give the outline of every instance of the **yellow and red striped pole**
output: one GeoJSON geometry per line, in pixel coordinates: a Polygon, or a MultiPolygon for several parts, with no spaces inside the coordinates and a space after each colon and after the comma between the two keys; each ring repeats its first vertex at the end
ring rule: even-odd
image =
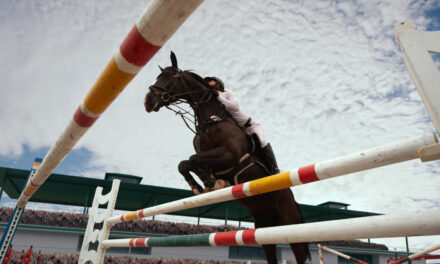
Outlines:
{"type": "Polygon", "coordinates": [[[419,150],[426,146],[437,144],[438,140],[435,134],[431,133],[391,143],[326,161],[307,166],[302,167],[270,176],[254,180],[218,190],[146,208],[135,211],[113,216],[106,221],[110,225],[114,225],[118,223],[135,220],[151,216],[183,210],[226,201],[239,199],[301,185],[345,175],[401,162],[421,157],[420,156],[419,150]]]}
{"type": "Polygon", "coordinates": [[[125,39],[116,53],[110,60],[86,96],[83,102],[76,111],[71,121],[57,140],[52,146],[36,173],[29,181],[17,202],[18,207],[23,208],[31,197],[38,189],[79,140],[143,67],[176,31],[197,7],[201,4],[203,0],[152,0],[125,39]]]}

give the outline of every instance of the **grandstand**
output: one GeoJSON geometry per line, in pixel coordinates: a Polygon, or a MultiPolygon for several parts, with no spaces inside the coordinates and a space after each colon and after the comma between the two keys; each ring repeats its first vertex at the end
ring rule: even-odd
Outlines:
{"type": "MultiPolygon", "coordinates": [[[[107,173],[103,180],[69,175],[53,174],[29,201],[58,205],[82,207],[82,213],[56,212],[41,210],[26,210],[14,239],[14,249],[18,254],[32,245],[35,253],[41,251],[49,258],[60,252],[65,259],[75,258],[79,252],[88,218],[87,213],[97,186],[103,186],[108,192],[114,178],[122,180],[116,210],[127,211],[152,206],[192,196],[192,192],[188,190],[169,188],[140,184],[141,177],[123,174],[107,173]]],[[[174,219],[192,219],[192,223],[161,221],[152,219],[118,224],[110,234],[110,238],[144,237],[146,233],[150,236],[166,236],[228,231],[250,227],[253,220],[249,212],[239,204],[230,201],[203,207],[174,212],[174,219]],[[210,221],[220,223],[214,226],[200,223],[210,221]]],[[[186,259],[191,263],[195,263],[194,259],[242,263],[243,261],[264,262],[264,251],[258,246],[250,246],[238,247],[228,247],[162,248],[113,248],[108,250],[108,256],[117,258],[120,263],[124,262],[121,257],[128,261],[128,257],[145,259],[152,259],[150,263],[165,257],[170,262],[174,259],[186,259]]],[[[334,241],[321,243],[339,251],[370,263],[385,263],[388,259],[406,256],[407,252],[390,251],[387,246],[358,241],[334,241]]],[[[316,206],[301,204],[300,207],[306,222],[315,222],[375,215],[376,213],[348,210],[349,204],[337,202],[328,202],[316,206]]],[[[12,199],[18,198],[29,171],[11,168],[0,167],[1,192],[5,192],[12,199]]],[[[0,232],[3,232],[12,212],[12,208],[2,207],[0,211],[0,232]]],[[[290,262],[294,258],[288,245],[279,245],[277,251],[279,258],[290,262]]],[[[345,263],[346,260],[329,253],[323,252],[326,263],[345,263]]],[[[313,264],[319,261],[316,244],[311,245],[313,264]]],[[[422,260],[414,263],[426,263],[422,260]]]]}

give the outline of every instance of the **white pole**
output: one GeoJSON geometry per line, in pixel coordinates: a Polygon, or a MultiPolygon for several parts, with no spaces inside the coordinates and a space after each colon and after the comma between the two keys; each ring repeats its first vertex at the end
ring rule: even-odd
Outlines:
{"type": "Polygon", "coordinates": [[[396,214],[354,218],[349,219],[281,226],[262,228],[250,230],[205,234],[167,237],[159,237],[127,239],[103,240],[103,247],[117,246],[122,247],[136,246],[141,247],[151,247],[155,246],[166,247],[201,246],[224,246],[257,244],[262,245],[266,244],[295,243],[326,241],[346,240],[372,238],[381,238],[411,236],[440,235],[440,210],[433,210],[429,211],[419,211],[396,214]]]}
{"type": "Polygon", "coordinates": [[[425,146],[437,143],[437,137],[432,133],[425,135],[399,141],[367,150],[319,163],[267,177],[226,188],[211,192],[163,204],[116,216],[111,217],[108,222],[111,225],[119,223],[148,217],[201,206],[260,194],[321,180],[379,167],[408,160],[414,159],[419,157],[419,149],[425,146]]]}
{"type": "Polygon", "coordinates": [[[440,31],[434,32],[425,32],[417,31],[415,26],[408,19],[407,21],[394,25],[394,30],[399,44],[403,52],[403,59],[406,65],[416,87],[421,97],[438,133],[440,134],[440,91],[439,87],[440,81],[440,73],[430,55],[430,52],[440,53],[440,31]]]}
{"type": "Polygon", "coordinates": [[[271,244],[275,239],[277,243],[291,243],[340,240],[364,239],[369,237],[376,238],[433,235],[440,235],[440,210],[433,210],[431,211],[423,211],[411,212],[394,215],[389,215],[365,217],[314,223],[278,227],[269,227],[255,232],[255,237],[258,244],[271,244]]]}

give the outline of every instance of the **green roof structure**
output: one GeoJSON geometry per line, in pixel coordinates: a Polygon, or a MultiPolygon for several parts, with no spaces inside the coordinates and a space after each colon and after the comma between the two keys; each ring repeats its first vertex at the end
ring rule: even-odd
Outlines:
{"type": "MultiPolygon", "coordinates": [[[[61,205],[77,206],[81,206],[85,208],[91,207],[96,188],[100,186],[104,188],[104,193],[110,191],[112,183],[111,179],[115,178],[122,179],[118,195],[116,206],[115,210],[133,211],[181,199],[193,196],[192,192],[188,190],[140,184],[142,177],[130,175],[111,173],[107,173],[104,179],[100,179],[58,174],[52,174],[48,179],[38,190],[29,201],[61,205]]],[[[249,222],[253,222],[253,218],[249,211],[235,201],[225,202],[169,213],[173,215],[225,220],[249,222]]],[[[376,215],[376,213],[333,208],[326,203],[322,206],[316,206],[300,204],[300,208],[302,212],[305,222],[313,222],[333,220],[376,215]]],[[[25,170],[4,167],[0,167],[0,188],[12,199],[17,199],[19,196],[27,178],[29,171],[25,170]]],[[[348,205],[342,203],[330,202],[335,204],[348,205]]]]}

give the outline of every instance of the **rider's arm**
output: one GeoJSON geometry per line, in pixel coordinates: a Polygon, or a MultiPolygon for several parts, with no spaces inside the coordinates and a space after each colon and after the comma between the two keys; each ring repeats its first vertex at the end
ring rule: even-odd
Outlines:
{"type": "Polygon", "coordinates": [[[238,111],[239,109],[239,104],[234,94],[231,90],[225,90],[224,92],[220,92],[218,98],[220,102],[224,105],[227,111],[238,111]]]}

